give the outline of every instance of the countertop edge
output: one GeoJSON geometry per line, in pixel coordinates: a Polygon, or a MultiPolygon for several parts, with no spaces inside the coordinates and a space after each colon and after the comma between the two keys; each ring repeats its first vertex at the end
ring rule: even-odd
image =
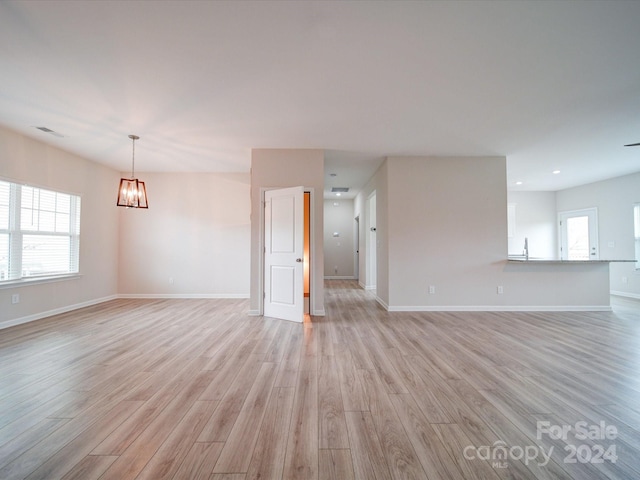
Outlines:
{"type": "Polygon", "coordinates": [[[626,260],[622,259],[620,260],[610,259],[588,260],[570,260],[548,259],[533,259],[507,258],[508,263],[541,264],[587,264],[610,263],[627,263],[636,262],[636,260],[626,260]]]}

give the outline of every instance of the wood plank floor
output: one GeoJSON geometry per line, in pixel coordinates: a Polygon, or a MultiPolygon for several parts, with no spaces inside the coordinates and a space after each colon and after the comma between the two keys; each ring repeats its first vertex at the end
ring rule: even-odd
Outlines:
{"type": "Polygon", "coordinates": [[[621,300],[612,313],[387,313],[354,282],[330,281],[326,284],[326,316],[300,325],[278,320],[247,316],[247,300],[118,300],[0,331],[0,479],[343,479],[501,479],[505,478],[586,479],[640,479],[640,303],[621,300]]]}

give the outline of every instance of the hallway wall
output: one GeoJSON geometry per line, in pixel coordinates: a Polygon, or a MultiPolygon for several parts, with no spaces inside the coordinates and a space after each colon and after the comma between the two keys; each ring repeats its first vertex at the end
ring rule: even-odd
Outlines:
{"type": "Polygon", "coordinates": [[[324,201],[324,263],[325,279],[350,279],[355,278],[354,265],[356,247],[354,241],[356,224],[354,214],[354,200],[331,199],[324,201]]]}

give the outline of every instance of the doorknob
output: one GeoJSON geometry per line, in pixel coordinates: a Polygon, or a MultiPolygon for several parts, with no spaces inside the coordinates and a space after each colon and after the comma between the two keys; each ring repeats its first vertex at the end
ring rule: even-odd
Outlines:
{"type": "Polygon", "coordinates": [[[296,261],[297,262],[299,263],[302,262],[302,258],[297,258],[296,261]]]}

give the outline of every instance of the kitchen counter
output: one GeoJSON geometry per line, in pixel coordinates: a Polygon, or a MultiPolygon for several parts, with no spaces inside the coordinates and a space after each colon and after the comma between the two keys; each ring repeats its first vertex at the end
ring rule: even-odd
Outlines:
{"type": "Polygon", "coordinates": [[[605,259],[599,260],[572,260],[550,259],[531,257],[527,259],[523,256],[511,256],[507,257],[507,262],[520,263],[526,263],[530,264],[534,263],[553,264],[586,264],[609,263],[619,262],[623,263],[630,262],[636,262],[636,260],[609,260],[605,259]]]}

